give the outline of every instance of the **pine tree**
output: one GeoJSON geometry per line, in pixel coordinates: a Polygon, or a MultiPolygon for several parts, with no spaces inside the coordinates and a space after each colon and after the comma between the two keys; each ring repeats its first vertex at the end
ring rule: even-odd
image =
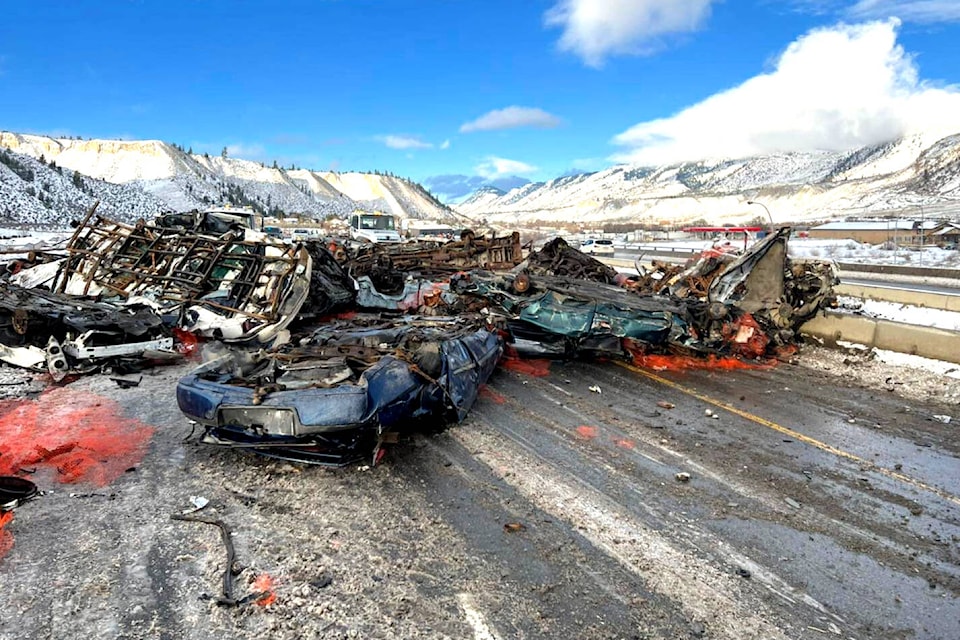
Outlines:
{"type": "Polygon", "coordinates": [[[221,157],[225,159],[228,157],[228,150],[226,146],[222,149],[221,153],[221,157]]]}

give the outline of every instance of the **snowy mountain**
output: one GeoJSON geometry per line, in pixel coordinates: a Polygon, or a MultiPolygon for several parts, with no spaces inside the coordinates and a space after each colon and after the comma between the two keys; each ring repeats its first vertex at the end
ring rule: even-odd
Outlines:
{"type": "Polygon", "coordinates": [[[451,219],[458,216],[415,182],[389,175],[353,173],[317,172],[301,169],[284,169],[242,159],[185,153],[180,147],[159,141],[79,140],[0,132],[0,151],[9,162],[0,163],[0,219],[15,222],[56,224],[75,216],[97,198],[102,200],[99,211],[121,220],[133,220],[166,211],[182,211],[227,203],[251,206],[263,212],[277,214],[302,214],[316,219],[331,215],[342,217],[357,209],[387,211],[406,218],[451,219]],[[74,184],[73,174],[78,172],[86,190],[74,184]],[[19,171],[11,165],[23,166],[19,171]]]}
{"type": "Polygon", "coordinates": [[[464,214],[507,225],[536,221],[550,222],[577,221],[593,222],[682,223],[704,220],[711,223],[744,222],[766,215],[762,209],[747,204],[751,199],[767,205],[777,223],[856,215],[869,215],[921,206],[931,212],[960,213],[960,134],[942,138],[920,135],[848,152],[786,153],[743,159],[723,159],[652,167],[618,166],[595,173],[562,177],[545,183],[531,183],[505,193],[482,189],[455,207],[464,214]]]}

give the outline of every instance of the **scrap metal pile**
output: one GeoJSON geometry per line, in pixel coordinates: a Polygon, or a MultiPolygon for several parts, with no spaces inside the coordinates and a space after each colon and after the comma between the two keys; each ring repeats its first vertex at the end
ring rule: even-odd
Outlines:
{"type": "Polygon", "coordinates": [[[322,464],[342,464],[374,455],[395,432],[414,424],[441,425],[464,418],[508,345],[519,354],[565,358],[597,356],[631,358],[650,353],[718,354],[754,358],[780,354],[796,345],[798,326],[832,301],[836,272],[829,262],[794,262],[787,258],[788,227],[769,235],[741,256],[706,255],[686,269],[660,265],[628,277],[556,239],[524,257],[519,235],[485,238],[466,233],[460,241],[447,243],[367,244],[354,249],[317,242],[284,242],[250,229],[190,225],[188,217],[166,216],[156,222],[125,225],[90,214],[77,228],[60,259],[20,260],[0,283],[0,361],[49,373],[58,381],[68,374],[134,369],[179,357],[202,340],[205,362],[178,382],[177,399],[183,413],[204,426],[203,442],[322,464]]]}

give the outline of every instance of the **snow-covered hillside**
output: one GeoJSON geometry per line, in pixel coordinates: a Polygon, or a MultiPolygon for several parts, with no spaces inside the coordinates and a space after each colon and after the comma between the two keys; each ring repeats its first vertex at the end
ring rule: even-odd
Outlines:
{"type": "Polygon", "coordinates": [[[776,222],[813,220],[852,215],[869,215],[921,206],[931,212],[960,212],[960,134],[944,138],[920,135],[850,152],[787,153],[744,159],[723,159],[656,167],[618,166],[597,173],[568,176],[544,183],[532,183],[505,193],[483,188],[455,208],[462,213],[509,225],[537,220],[553,222],[571,221],[600,222],[615,221],[687,223],[702,219],[712,223],[743,222],[766,215],[762,209],[746,204],[752,199],[767,205],[776,222]]]}
{"type": "MultiPolygon", "coordinates": [[[[355,209],[389,211],[400,216],[430,219],[447,219],[455,214],[416,183],[389,175],[288,170],[242,159],[186,153],[177,146],[159,141],[78,140],[0,132],[0,146],[11,157],[32,167],[54,164],[69,173],[78,172],[91,183],[90,191],[102,195],[101,211],[117,211],[121,220],[142,217],[146,209],[181,211],[226,203],[249,205],[266,213],[301,214],[317,218],[333,215],[343,217],[355,209]]],[[[80,203],[87,202],[78,192],[75,198],[54,189],[60,195],[40,198],[36,187],[31,190],[27,180],[14,180],[8,170],[0,187],[0,214],[15,222],[47,217],[54,211],[61,217],[71,217],[64,212],[86,208],[80,203]]]]}
{"type": "Polygon", "coordinates": [[[148,219],[169,208],[162,200],[132,185],[110,183],[89,177],[62,167],[53,162],[45,163],[26,155],[17,154],[0,148],[0,224],[11,223],[66,228],[71,220],[82,218],[95,201],[100,200],[98,212],[109,217],[131,222],[140,218],[148,219]]]}

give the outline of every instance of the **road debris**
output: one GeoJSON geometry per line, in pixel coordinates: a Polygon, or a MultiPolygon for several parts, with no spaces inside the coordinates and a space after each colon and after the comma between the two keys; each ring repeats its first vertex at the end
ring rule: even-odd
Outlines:
{"type": "Polygon", "coordinates": [[[38,491],[36,484],[31,481],[18,476],[0,475],[0,512],[5,511],[11,511],[26,502],[32,499],[37,495],[38,491]]]}
{"type": "Polygon", "coordinates": [[[679,472],[675,474],[675,479],[680,482],[689,482],[691,478],[691,474],[687,472],[679,472]]]}
{"type": "Polygon", "coordinates": [[[202,523],[215,526],[219,529],[226,553],[226,559],[220,596],[210,598],[218,605],[226,607],[241,607],[251,604],[272,603],[275,598],[272,589],[272,580],[258,578],[253,584],[255,591],[240,598],[234,598],[234,577],[236,558],[236,553],[232,538],[232,532],[222,520],[187,514],[171,514],[170,519],[178,521],[202,523]]]}
{"type": "MultiPolygon", "coordinates": [[[[62,251],[28,255],[0,279],[0,360],[63,380],[67,375],[106,372],[122,387],[135,386],[140,379],[129,377],[144,368],[202,353],[203,363],[177,384],[177,399],[184,413],[205,427],[202,442],[300,461],[339,465],[366,459],[377,462],[387,434],[427,418],[462,421],[505,350],[504,367],[545,376],[549,363],[518,358],[618,358],[646,367],[657,357],[760,359],[792,352],[799,325],[832,299],[837,276],[831,263],[789,260],[786,250],[789,227],[770,234],[739,256],[709,252],[682,269],[661,265],[630,278],[556,238],[525,256],[518,233],[483,238],[465,230],[458,242],[355,245],[328,239],[292,243],[265,235],[231,214],[167,214],[153,221],[124,224],[96,215],[93,205],[62,251]]],[[[589,392],[603,394],[597,384],[589,392]]]]}
{"type": "Polygon", "coordinates": [[[193,513],[199,511],[203,509],[209,504],[209,500],[207,498],[200,496],[190,496],[189,500],[193,507],[192,509],[186,509],[180,513],[185,514],[193,513]]]}

